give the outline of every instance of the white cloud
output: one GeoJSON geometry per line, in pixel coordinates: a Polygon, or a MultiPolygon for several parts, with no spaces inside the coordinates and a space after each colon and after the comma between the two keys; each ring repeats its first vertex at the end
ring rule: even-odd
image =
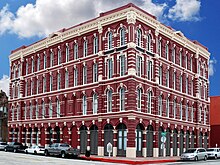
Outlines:
{"type": "Polygon", "coordinates": [[[213,60],[212,58],[209,62],[209,76],[213,76],[215,71],[214,65],[217,63],[217,60],[213,58],[213,60]]]}
{"type": "Polygon", "coordinates": [[[168,18],[173,19],[171,20],[186,21],[196,21],[200,20],[199,14],[201,5],[201,2],[198,0],[176,0],[176,4],[170,9],[169,8],[168,14],[168,18]]]}
{"type": "Polygon", "coordinates": [[[8,97],[9,95],[9,83],[10,81],[9,76],[5,75],[4,74],[1,80],[0,78],[0,90],[3,90],[7,95],[8,97]]]}
{"type": "Polygon", "coordinates": [[[67,27],[67,28],[92,18],[96,17],[101,12],[107,11],[111,9],[116,8],[131,2],[144,9],[148,12],[160,18],[162,16],[165,9],[167,5],[165,3],[161,4],[157,4],[152,2],[152,0],[91,0],[55,0],[36,0],[36,4],[28,4],[24,6],[19,7],[16,13],[14,14],[8,10],[8,4],[0,10],[0,33],[5,33],[3,32],[9,31],[16,34],[20,37],[27,38],[34,36],[38,36],[41,37],[50,34],[50,33],[61,29],[67,27]]]}

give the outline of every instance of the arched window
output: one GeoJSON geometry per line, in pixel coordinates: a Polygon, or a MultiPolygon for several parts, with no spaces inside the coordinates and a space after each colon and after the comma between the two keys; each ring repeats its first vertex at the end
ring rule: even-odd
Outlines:
{"type": "Polygon", "coordinates": [[[181,93],[182,91],[183,86],[181,85],[183,85],[182,82],[182,75],[180,75],[179,82],[180,80],[179,87],[181,93]]]}
{"type": "Polygon", "coordinates": [[[60,102],[57,98],[57,106],[56,104],[57,108],[56,106],[57,110],[56,108],[57,117],[60,117],[60,102]]]}
{"type": "Polygon", "coordinates": [[[42,118],[45,118],[46,111],[45,108],[45,104],[43,100],[42,103],[42,118]]]}
{"type": "Polygon", "coordinates": [[[167,97],[166,102],[166,117],[169,117],[170,108],[169,107],[169,97],[167,97]]]}
{"type": "Polygon", "coordinates": [[[200,106],[199,110],[199,114],[198,112],[199,117],[199,121],[201,124],[202,118],[202,108],[200,106]]]}
{"type": "Polygon", "coordinates": [[[186,94],[188,94],[188,77],[186,77],[185,86],[186,90],[186,94]]]}
{"type": "Polygon", "coordinates": [[[13,69],[13,74],[12,78],[14,78],[15,80],[16,76],[16,66],[14,66],[13,69]]]}
{"type": "Polygon", "coordinates": [[[176,116],[176,99],[174,99],[173,104],[173,117],[175,120],[176,116]]]}
{"type": "Polygon", "coordinates": [[[35,62],[33,58],[32,61],[32,67],[31,65],[32,69],[31,71],[33,74],[35,67],[35,62]]]}
{"type": "Polygon", "coordinates": [[[138,29],[137,32],[137,46],[141,47],[142,35],[141,29],[138,29]]]}
{"type": "Polygon", "coordinates": [[[34,85],[34,80],[32,80],[31,83],[31,95],[33,95],[34,85]]]}
{"type": "Polygon", "coordinates": [[[107,95],[107,112],[112,112],[112,90],[108,90],[107,95]]]}
{"type": "Polygon", "coordinates": [[[87,68],[86,64],[83,68],[83,84],[86,84],[87,82],[87,68]]]}
{"type": "Polygon", "coordinates": [[[108,61],[108,79],[112,78],[113,72],[113,65],[112,58],[108,59],[107,63],[108,61]]]}
{"type": "Polygon", "coordinates": [[[190,59],[190,71],[192,71],[192,56],[190,59]]]}
{"type": "Polygon", "coordinates": [[[148,93],[148,103],[147,101],[148,105],[148,107],[147,110],[148,108],[147,113],[151,113],[152,111],[152,92],[150,90],[148,93]]]}
{"type": "Polygon", "coordinates": [[[95,63],[93,65],[93,82],[98,82],[98,65],[99,64],[95,63]]]}
{"type": "Polygon", "coordinates": [[[195,121],[194,120],[194,109],[192,105],[191,110],[191,122],[195,121]]]}
{"type": "Polygon", "coordinates": [[[68,88],[69,86],[69,72],[67,70],[65,73],[65,88],[68,88]]]}
{"type": "Polygon", "coordinates": [[[120,111],[124,111],[125,109],[125,89],[123,87],[119,89],[121,90],[119,91],[120,95],[120,111]]]}
{"type": "Polygon", "coordinates": [[[162,45],[161,40],[158,40],[158,53],[161,58],[162,55],[162,45]]]}
{"type": "Polygon", "coordinates": [[[176,61],[176,51],[174,47],[172,50],[172,62],[175,63],[176,61]]]}
{"type": "Polygon", "coordinates": [[[96,54],[98,53],[98,37],[94,37],[93,42],[93,53],[96,54]]]}
{"type": "Polygon", "coordinates": [[[120,46],[126,45],[125,44],[125,32],[124,28],[120,28],[120,46]]]}
{"type": "Polygon", "coordinates": [[[166,44],[165,49],[165,57],[168,61],[169,59],[169,46],[170,45],[166,44]]]}
{"type": "Polygon", "coordinates": [[[78,84],[78,69],[76,68],[74,68],[74,86],[77,86],[78,84]]]}
{"type": "Polygon", "coordinates": [[[159,69],[159,84],[162,85],[162,66],[160,66],[159,69]]]}
{"type": "Polygon", "coordinates": [[[53,113],[53,109],[52,102],[50,99],[49,106],[49,117],[52,118],[53,113]]]}
{"type": "Polygon", "coordinates": [[[124,76],[125,74],[125,55],[121,55],[119,58],[120,62],[120,76],[124,76]]]}
{"type": "Polygon", "coordinates": [[[85,58],[88,54],[88,43],[86,39],[83,44],[83,54],[85,58]]]}
{"type": "Polygon", "coordinates": [[[58,64],[59,66],[62,62],[61,50],[62,49],[58,48],[58,53],[57,51],[58,55],[58,64]]]}
{"type": "Polygon", "coordinates": [[[47,60],[45,52],[44,54],[44,69],[46,69],[47,65],[47,60]]]}
{"type": "Polygon", "coordinates": [[[57,75],[57,90],[60,90],[61,88],[61,74],[59,72],[57,75]]]}
{"type": "Polygon", "coordinates": [[[147,39],[147,50],[150,52],[152,52],[152,47],[151,49],[152,43],[152,38],[150,34],[148,34],[147,39]]]}
{"type": "Polygon", "coordinates": [[[93,95],[93,114],[97,114],[98,108],[98,102],[97,95],[95,92],[93,95]]]}
{"type": "Polygon", "coordinates": [[[193,91],[194,89],[193,88],[194,84],[192,79],[191,84],[191,94],[193,97],[193,91]]]}
{"type": "Polygon", "coordinates": [[[74,59],[78,59],[78,45],[77,42],[74,46],[74,59]]]}
{"type": "Polygon", "coordinates": [[[183,66],[182,63],[182,51],[179,52],[180,65],[182,67],[183,66]]]}
{"type": "Polygon", "coordinates": [[[207,121],[206,116],[207,118],[206,113],[206,109],[204,109],[204,123],[206,126],[206,119],[207,121]]]}
{"type": "Polygon", "coordinates": [[[51,68],[54,64],[54,54],[52,50],[51,49],[50,58],[50,66],[51,68]]]}
{"type": "Polygon", "coordinates": [[[160,95],[158,98],[158,115],[162,116],[162,109],[163,105],[161,104],[163,104],[162,100],[162,96],[160,95]]]}
{"type": "Polygon", "coordinates": [[[83,102],[82,100],[83,105],[82,109],[83,107],[83,115],[87,115],[87,98],[85,94],[83,97],[83,102]]]}
{"type": "Polygon", "coordinates": [[[26,121],[27,117],[27,107],[25,103],[24,105],[24,118],[26,121]]]}
{"type": "Polygon", "coordinates": [[[112,32],[110,32],[112,31],[108,32],[107,37],[108,45],[108,49],[112,49],[112,32]]]}
{"type": "Polygon", "coordinates": [[[149,79],[151,82],[152,79],[153,74],[152,76],[153,73],[153,70],[152,61],[148,61],[148,72],[147,70],[148,76],[148,81],[149,79]]]}
{"type": "Polygon", "coordinates": [[[38,119],[39,113],[39,107],[37,102],[36,104],[36,108],[35,115],[36,119],[38,119]]]}
{"type": "Polygon", "coordinates": [[[188,111],[188,104],[186,104],[185,115],[186,121],[188,121],[189,112],[188,111]]]}
{"type": "Polygon", "coordinates": [[[142,90],[143,89],[139,88],[137,90],[137,110],[140,111],[141,111],[141,107],[142,95],[142,90]]]}
{"type": "Polygon", "coordinates": [[[166,77],[166,87],[169,87],[169,70],[167,70],[166,77]]]}
{"type": "Polygon", "coordinates": [[[176,87],[176,72],[173,72],[173,88],[175,91],[176,87]]]}
{"type": "Polygon", "coordinates": [[[50,75],[50,91],[54,90],[53,89],[53,77],[54,76],[50,75]]]}
{"type": "Polygon", "coordinates": [[[142,74],[142,57],[141,56],[137,56],[136,63],[136,72],[137,76],[141,76],[142,74]]]}
{"type": "Polygon", "coordinates": [[[70,61],[69,60],[69,50],[70,52],[69,47],[67,43],[66,48],[66,62],[70,61]]]}
{"type": "Polygon", "coordinates": [[[198,65],[198,72],[197,72],[200,76],[201,74],[201,62],[199,62],[198,65]]]}
{"type": "MultiPolygon", "coordinates": [[[[26,61],[26,76],[28,73],[28,58],[26,61]]],[[[14,76],[15,76],[15,75],[14,74],[14,76]]]]}
{"type": "Polygon", "coordinates": [[[37,71],[41,70],[40,69],[40,55],[37,60],[37,71]]]}
{"type": "Polygon", "coordinates": [[[188,56],[189,55],[185,54],[185,67],[187,70],[188,66],[188,56]]]}
{"type": "Polygon", "coordinates": [[[182,106],[182,102],[180,102],[180,120],[182,120],[183,114],[182,106]]]}
{"type": "Polygon", "coordinates": [[[41,80],[37,79],[36,84],[36,94],[39,94],[39,85],[40,81],[41,80]]]}
{"type": "Polygon", "coordinates": [[[32,119],[33,113],[33,107],[31,102],[30,104],[30,119],[32,119]]]}

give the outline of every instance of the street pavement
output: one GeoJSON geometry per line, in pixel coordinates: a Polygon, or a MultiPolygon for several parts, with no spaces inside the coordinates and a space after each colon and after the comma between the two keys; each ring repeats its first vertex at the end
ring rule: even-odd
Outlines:
{"type": "MultiPolygon", "coordinates": [[[[108,163],[92,161],[69,158],[64,159],[56,157],[47,157],[39,155],[33,155],[21,153],[17,153],[0,151],[0,165],[70,165],[68,164],[75,165],[117,165],[114,163],[108,163]]],[[[121,165],[123,165],[122,163],[121,165]]]]}
{"type": "Polygon", "coordinates": [[[196,161],[198,162],[192,161],[181,161],[170,163],[165,163],[159,165],[187,165],[185,164],[190,165],[200,165],[198,164],[205,165],[220,165],[220,159],[216,160],[212,159],[205,161],[201,160],[203,161],[196,161]]]}

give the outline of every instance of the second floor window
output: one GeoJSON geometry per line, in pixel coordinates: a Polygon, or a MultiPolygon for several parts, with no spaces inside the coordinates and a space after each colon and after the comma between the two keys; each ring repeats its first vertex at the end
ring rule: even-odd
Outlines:
{"type": "Polygon", "coordinates": [[[162,66],[160,66],[159,69],[159,84],[162,85],[162,66]]]}
{"type": "Polygon", "coordinates": [[[176,100],[174,100],[173,105],[173,117],[175,120],[176,116],[176,100]]]}
{"type": "Polygon", "coordinates": [[[40,81],[41,80],[37,79],[36,84],[36,94],[39,94],[39,85],[40,81]]]}
{"type": "Polygon", "coordinates": [[[169,70],[167,70],[166,77],[166,87],[169,87],[169,70]]]}
{"type": "Polygon", "coordinates": [[[43,80],[43,92],[46,92],[46,77],[44,77],[43,80]]]}
{"type": "Polygon", "coordinates": [[[173,75],[173,89],[176,90],[176,72],[174,72],[173,75]]]}
{"type": "Polygon", "coordinates": [[[107,95],[107,112],[112,112],[112,90],[108,90],[107,95]]]}
{"type": "Polygon", "coordinates": [[[169,117],[169,98],[167,96],[166,103],[166,117],[169,117]]]}
{"type": "Polygon", "coordinates": [[[158,53],[161,58],[162,55],[162,44],[160,40],[158,42],[158,53]]]}
{"type": "Polygon", "coordinates": [[[83,84],[87,84],[87,66],[84,66],[83,69],[83,84]]]}
{"type": "Polygon", "coordinates": [[[83,54],[85,58],[88,54],[88,43],[86,39],[83,44],[83,54]]]}
{"type": "Polygon", "coordinates": [[[119,58],[120,62],[120,76],[124,76],[125,74],[125,55],[121,55],[119,58]]]}
{"type": "Polygon", "coordinates": [[[50,100],[49,105],[49,117],[52,118],[53,112],[52,100],[51,102],[50,100]]]}
{"type": "Polygon", "coordinates": [[[151,113],[152,107],[152,92],[150,92],[152,91],[148,92],[148,100],[147,105],[148,103],[147,112],[147,113],[151,113]]]}
{"type": "Polygon", "coordinates": [[[124,111],[125,109],[125,89],[122,87],[119,92],[120,94],[120,111],[124,111]]]}
{"type": "Polygon", "coordinates": [[[182,91],[182,87],[183,83],[181,82],[183,82],[182,78],[182,74],[179,79],[179,88],[181,93],[182,91]]]}
{"type": "Polygon", "coordinates": [[[172,50],[172,62],[175,63],[176,61],[176,51],[174,47],[172,50]]]}
{"type": "Polygon", "coordinates": [[[137,110],[140,111],[141,111],[141,107],[142,95],[142,91],[139,87],[137,91],[137,110]]]}
{"type": "Polygon", "coordinates": [[[26,76],[28,73],[28,60],[26,60],[26,76]]]}
{"type": "Polygon", "coordinates": [[[46,54],[44,56],[44,69],[46,69],[47,65],[47,61],[46,54]]]}
{"type": "Polygon", "coordinates": [[[186,90],[186,94],[188,94],[188,78],[187,76],[185,83],[186,90]]]}
{"type": "Polygon", "coordinates": [[[30,105],[30,119],[32,119],[33,113],[33,108],[31,103],[30,105]]]}
{"type": "Polygon", "coordinates": [[[57,104],[56,107],[57,105],[56,109],[57,107],[56,114],[57,112],[57,117],[60,117],[60,102],[61,101],[57,100],[57,104]]]}
{"type": "Polygon", "coordinates": [[[97,114],[98,108],[98,103],[97,94],[95,94],[97,93],[93,94],[93,114],[97,114]]]}
{"type": "Polygon", "coordinates": [[[169,46],[170,45],[166,44],[165,49],[165,57],[168,61],[169,59],[169,46]]]}
{"type": "Polygon", "coordinates": [[[150,52],[152,52],[152,47],[151,49],[152,43],[152,38],[150,34],[147,36],[147,50],[150,52]]]}
{"type": "Polygon", "coordinates": [[[85,95],[83,97],[83,102],[82,100],[83,106],[82,104],[83,111],[83,115],[87,115],[87,99],[85,95]]]}
{"type": "Polygon", "coordinates": [[[182,63],[183,65],[182,60],[182,52],[181,51],[179,52],[180,64],[181,68],[183,66],[182,63]]]}
{"type": "Polygon", "coordinates": [[[95,63],[93,65],[93,82],[97,82],[98,80],[98,65],[99,64],[95,63]]]}
{"type": "Polygon", "coordinates": [[[158,115],[162,116],[162,110],[163,104],[162,97],[161,94],[158,98],[158,115]]]}
{"type": "Polygon", "coordinates": [[[107,37],[108,45],[108,49],[112,49],[112,32],[108,32],[107,37]]]}

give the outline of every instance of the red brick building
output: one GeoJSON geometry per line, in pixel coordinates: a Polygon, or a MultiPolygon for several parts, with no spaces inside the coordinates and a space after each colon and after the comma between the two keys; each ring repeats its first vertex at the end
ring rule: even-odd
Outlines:
{"type": "Polygon", "coordinates": [[[220,144],[220,140],[218,136],[218,134],[220,130],[220,117],[219,119],[220,114],[219,110],[220,106],[220,96],[213,96],[211,97],[210,98],[210,125],[211,129],[210,134],[210,146],[212,147],[216,147],[216,144],[219,148],[220,144]]]}
{"type": "Polygon", "coordinates": [[[29,145],[34,144],[48,145],[52,142],[67,142],[73,146],[79,148],[83,154],[89,145],[92,154],[102,156],[107,154],[106,146],[109,141],[113,144],[113,156],[123,156],[132,157],[141,156],[146,157],[163,155],[161,147],[161,132],[166,132],[166,156],[180,155],[187,147],[209,146],[209,103],[208,90],[209,86],[208,73],[208,62],[210,54],[206,48],[195,41],[190,41],[182,33],[162,24],[153,16],[132,4],[128,4],[119,8],[103,13],[98,17],[76,26],[53,33],[46,38],[29,46],[24,46],[13,51],[10,56],[11,71],[10,96],[9,140],[22,142],[29,145]]]}

